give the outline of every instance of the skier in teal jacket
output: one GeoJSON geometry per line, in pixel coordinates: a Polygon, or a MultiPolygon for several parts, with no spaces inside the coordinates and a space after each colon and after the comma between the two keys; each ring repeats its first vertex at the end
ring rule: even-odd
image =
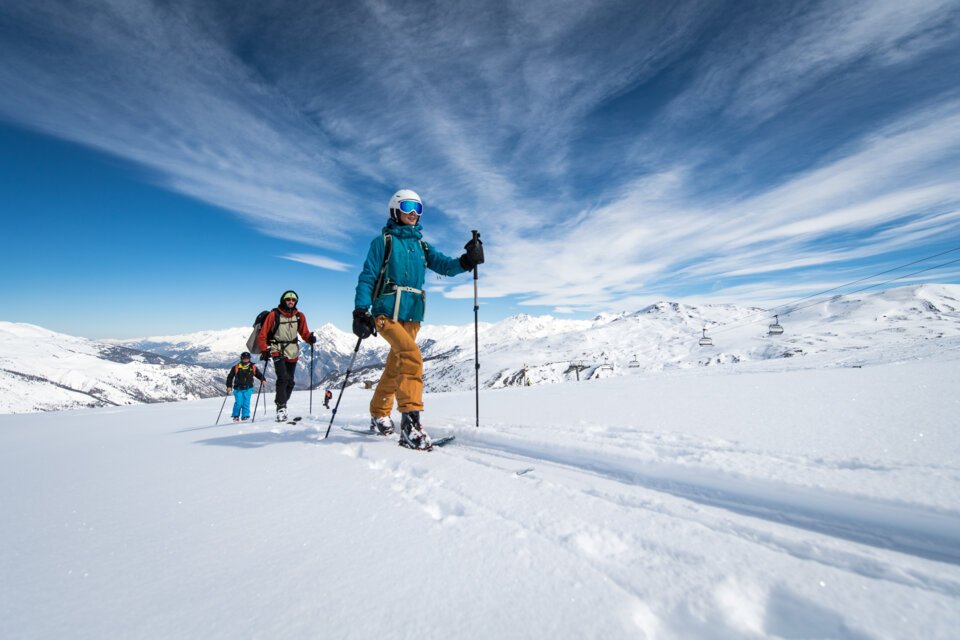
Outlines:
{"type": "Polygon", "coordinates": [[[411,448],[428,449],[431,441],[421,426],[423,360],[415,339],[425,312],[425,294],[423,290],[426,268],[449,277],[471,270],[484,261],[482,242],[474,238],[465,245],[465,253],[458,258],[448,257],[423,240],[420,219],[423,210],[420,197],[411,190],[399,190],[388,203],[390,219],[381,234],[372,240],[356,289],[353,330],[360,340],[378,332],[391,346],[384,371],[371,400],[371,429],[385,435],[393,432],[394,428],[390,415],[395,398],[402,416],[400,444],[411,448]],[[374,292],[382,271],[382,282],[378,291],[374,292]],[[389,259],[383,263],[389,241],[389,259]]]}

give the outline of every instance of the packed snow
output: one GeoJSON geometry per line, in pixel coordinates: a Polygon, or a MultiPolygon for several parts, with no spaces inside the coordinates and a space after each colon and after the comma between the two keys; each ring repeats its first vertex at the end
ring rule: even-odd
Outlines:
{"type": "Polygon", "coordinates": [[[309,417],[307,392],[295,393],[291,414],[306,416],[299,426],[269,422],[213,425],[222,399],[46,413],[0,416],[0,572],[0,623],[4,638],[924,638],[955,638],[960,627],[960,416],[960,337],[947,336],[912,344],[888,343],[853,351],[847,359],[777,358],[720,366],[630,372],[618,377],[481,391],[479,428],[474,427],[474,395],[470,391],[427,394],[424,423],[433,436],[456,435],[454,443],[426,454],[397,447],[396,440],[343,430],[367,428],[368,389],[348,387],[329,438],[322,439],[330,418],[318,393],[309,417]]]}

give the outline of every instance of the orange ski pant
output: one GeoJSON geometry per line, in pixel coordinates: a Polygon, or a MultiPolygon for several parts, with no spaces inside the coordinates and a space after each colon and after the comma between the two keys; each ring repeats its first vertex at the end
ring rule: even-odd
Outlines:
{"type": "Polygon", "coordinates": [[[379,335],[385,339],[391,347],[383,373],[371,400],[370,407],[371,416],[382,417],[390,415],[395,397],[400,412],[419,411],[423,409],[422,397],[423,391],[423,362],[421,353],[416,343],[416,337],[420,327],[420,322],[395,321],[380,314],[375,320],[379,335]]]}

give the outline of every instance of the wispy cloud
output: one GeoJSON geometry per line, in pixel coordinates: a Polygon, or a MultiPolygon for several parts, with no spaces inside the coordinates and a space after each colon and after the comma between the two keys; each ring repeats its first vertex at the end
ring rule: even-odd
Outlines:
{"type": "Polygon", "coordinates": [[[355,267],[355,265],[344,263],[321,255],[297,253],[280,256],[280,258],[324,269],[336,271],[346,271],[355,267]]]}
{"type": "Polygon", "coordinates": [[[323,206],[324,201],[350,202],[339,170],[324,151],[328,144],[271,86],[254,77],[240,60],[174,7],[161,7],[152,3],[120,1],[76,7],[50,2],[4,4],[4,14],[32,36],[4,42],[5,61],[0,70],[0,113],[8,119],[131,160],[151,170],[157,183],[239,214],[266,233],[330,247],[343,240],[353,224],[323,206]]]}
{"type": "MultiPolygon", "coordinates": [[[[911,67],[942,53],[958,57],[954,35],[960,8],[955,0],[776,3],[744,10],[742,3],[701,0],[631,5],[612,0],[461,5],[370,0],[352,4],[224,3],[165,3],[131,0],[81,3],[39,0],[3,5],[0,17],[9,24],[0,74],[0,117],[99,149],[147,168],[156,183],[233,212],[266,234],[345,254],[361,253],[383,217],[390,189],[414,187],[426,198],[428,236],[442,249],[461,245],[471,228],[482,228],[489,260],[483,268],[484,293],[567,312],[622,307],[661,293],[694,291],[718,295],[790,289],[790,277],[816,266],[836,265],[960,236],[960,103],[950,81],[916,74],[928,97],[915,105],[906,100],[847,135],[798,141],[792,110],[799,102],[815,111],[811,123],[832,122],[833,103],[814,100],[819,86],[842,76],[866,85],[877,70],[911,67]],[[778,146],[809,158],[775,171],[762,154],[778,146]]],[[[283,258],[337,271],[348,271],[346,262],[311,253],[289,253],[283,258]]],[[[472,286],[445,282],[434,287],[452,297],[471,297],[472,286]]],[[[883,103],[883,86],[862,93],[883,103]]]]}
{"type": "MultiPolygon", "coordinates": [[[[780,272],[759,289],[784,289],[788,270],[848,262],[907,248],[932,237],[958,237],[960,193],[960,102],[910,115],[851,146],[844,155],[749,197],[708,207],[698,200],[693,177],[680,169],[635,181],[620,198],[525,242],[512,239],[507,257],[486,270],[485,295],[525,295],[527,304],[576,307],[597,311],[646,291],[669,291],[687,285],[734,281],[741,276],[780,272]],[[834,237],[857,237],[836,247],[834,237]]],[[[469,296],[468,286],[453,287],[450,295],[469,296]]],[[[747,289],[724,287],[726,293],[733,296],[747,289]]]]}
{"type": "Polygon", "coordinates": [[[562,158],[570,152],[566,140],[582,115],[614,93],[652,73],[693,38],[705,3],[689,2],[674,8],[646,8],[644,21],[625,25],[619,3],[599,0],[559,5],[535,3],[509,8],[479,6],[469,11],[424,7],[419,11],[373,0],[344,11],[314,7],[287,12],[281,2],[269,18],[254,10],[247,16],[209,14],[196,6],[129,0],[90,4],[80,9],[52,0],[3,8],[11,23],[37,36],[5,43],[0,113],[7,118],[133,161],[153,170],[157,183],[240,214],[266,233],[330,248],[339,247],[372,216],[383,217],[380,197],[374,210],[352,186],[356,176],[366,176],[380,184],[417,186],[429,201],[467,227],[479,212],[508,231],[539,225],[537,198],[524,201],[524,183],[532,173],[562,178],[562,158]],[[613,27],[605,50],[592,46],[591,38],[613,27]],[[358,219],[341,217],[344,209],[358,212],[358,219]],[[262,38],[246,45],[249,30],[262,38]]]}
{"type": "Polygon", "coordinates": [[[954,0],[923,0],[907,3],[896,0],[856,0],[842,3],[790,3],[767,7],[769,28],[761,30],[746,28],[736,22],[718,41],[718,50],[711,50],[688,89],[677,96],[668,110],[673,116],[691,117],[719,111],[754,120],[768,118],[828,76],[850,70],[853,65],[868,73],[882,66],[906,62],[947,44],[954,38],[960,8],[954,0]]]}

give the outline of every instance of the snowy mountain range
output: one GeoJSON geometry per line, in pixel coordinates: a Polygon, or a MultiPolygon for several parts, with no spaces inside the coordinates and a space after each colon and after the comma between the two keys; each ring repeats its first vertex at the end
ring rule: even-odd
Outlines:
{"type": "MultiPolygon", "coordinates": [[[[802,360],[812,366],[827,364],[854,364],[943,337],[960,335],[960,285],[926,284],[850,296],[839,296],[793,311],[789,308],[778,317],[785,333],[772,337],[767,330],[774,317],[760,308],[731,305],[698,305],[663,301],[634,312],[601,314],[590,320],[571,320],[545,316],[516,315],[496,323],[479,323],[480,386],[491,388],[626,375],[631,373],[806,356],[802,360]],[[702,348],[699,343],[704,326],[715,346],[702,348]]],[[[424,383],[428,392],[472,389],[474,382],[474,326],[423,325],[418,340],[425,360],[424,383]]],[[[161,354],[185,362],[226,367],[234,362],[251,330],[241,328],[184,335],[117,341],[120,345],[161,354]]],[[[319,385],[334,384],[349,362],[357,339],[327,323],[316,332],[319,339],[315,349],[315,379],[319,385]]],[[[378,380],[389,348],[382,339],[373,338],[362,342],[351,381],[378,380]]],[[[299,381],[308,377],[309,346],[303,345],[299,381]]]]}
{"type": "Polygon", "coordinates": [[[0,397],[0,413],[13,413],[124,405],[148,402],[162,402],[209,397],[223,393],[222,373],[207,368],[178,363],[164,356],[119,345],[95,341],[54,332],[33,325],[0,321],[0,384],[4,390],[0,397]]]}
{"type": "MultiPolygon", "coordinates": [[[[939,339],[960,336],[960,285],[926,284],[832,298],[780,310],[781,336],[767,333],[773,317],[761,308],[732,305],[700,305],[661,301],[638,311],[600,315],[590,320],[571,320],[545,316],[516,315],[496,323],[479,324],[480,386],[494,388],[631,375],[646,372],[794,358],[793,367],[860,366],[938,348],[939,339]],[[704,326],[714,346],[699,346],[704,326]]],[[[32,326],[3,324],[5,336],[0,344],[0,367],[4,376],[18,376],[14,404],[0,405],[0,411],[42,410],[89,405],[100,401],[123,402],[117,397],[102,394],[102,389],[124,386],[110,382],[113,369],[102,363],[121,359],[143,369],[123,387],[128,401],[183,399],[221,393],[225,371],[236,359],[252,329],[243,327],[181,335],[97,342],[54,334],[32,326]],[[48,348],[18,365],[15,355],[34,348],[40,334],[59,344],[82,345],[98,366],[65,368],[57,348],[48,348]],[[41,399],[50,385],[72,398],[72,406],[65,396],[53,403],[41,399]],[[83,383],[64,382],[64,371],[82,372],[83,383]],[[172,386],[170,371],[180,372],[172,386]],[[46,391],[30,390],[34,382],[46,391]]],[[[418,337],[425,361],[424,382],[427,391],[454,391],[474,388],[474,326],[424,325],[418,337]]],[[[328,323],[318,329],[313,363],[315,384],[319,387],[340,386],[357,339],[328,323]]],[[[381,338],[373,338],[362,342],[350,383],[375,382],[380,376],[388,347],[381,338]]],[[[309,385],[310,346],[302,344],[298,388],[309,385]]]]}

